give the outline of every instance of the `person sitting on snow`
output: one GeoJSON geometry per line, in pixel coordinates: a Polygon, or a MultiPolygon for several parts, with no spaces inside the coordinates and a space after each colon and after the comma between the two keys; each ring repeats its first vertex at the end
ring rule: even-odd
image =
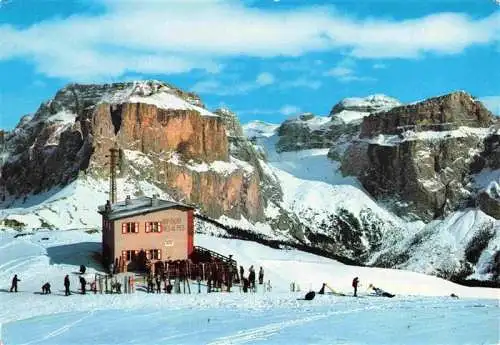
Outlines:
{"type": "Polygon", "coordinates": [[[370,288],[374,291],[375,295],[384,297],[388,297],[391,298],[395,296],[394,294],[391,294],[379,288],[377,288],[371,284],[370,283],[369,288],[370,288]]]}

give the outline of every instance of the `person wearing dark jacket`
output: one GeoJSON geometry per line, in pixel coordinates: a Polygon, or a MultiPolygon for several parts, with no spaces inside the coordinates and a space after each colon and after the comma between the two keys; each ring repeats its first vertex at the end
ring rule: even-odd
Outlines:
{"type": "Polygon", "coordinates": [[[18,282],[22,280],[18,279],[17,274],[13,277],[11,286],[10,291],[10,292],[14,292],[13,291],[17,293],[18,292],[17,287],[18,289],[18,282]]]}
{"type": "Polygon", "coordinates": [[[259,284],[260,285],[262,285],[264,280],[264,271],[262,267],[262,265],[259,270],[258,278],[259,284]]]}
{"type": "Polygon", "coordinates": [[[51,294],[51,292],[50,287],[51,287],[49,282],[47,282],[43,285],[42,286],[42,294],[51,294]]]}
{"type": "Polygon", "coordinates": [[[86,281],[84,277],[82,276],[81,275],[79,281],[80,279],[81,289],[81,293],[84,294],[86,293],[86,281]]]}
{"type": "Polygon", "coordinates": [[[244,270],[243,266],[240,266],[239,272],[240,274],[240,280],[243,281],[244,275],[244,270]]]}
{"type": "Polygon", "coordinates": [[[359,278],[357,277],[356,277],[353,279],[352,286],[354,289],[354,297],[357,297],[357,290],[359,282],[359,278]]]}
{"type": "Polygon", "coordinates": [[[250,289],[255,292],[255,271],[252,264],[252,266],[249,269],[249,274],[248,278],[250,285],[250,289]]]}
{"type": "Polygon", "coordinates": [[[321,288],[318,292],[318,294],[323,294],[325,293],[325,289],[326,283],[323,283],[321,288]]]}
{"type": "Polygon", "coordinates": [[[157,293],[161,293],[161,279],[160,275],[157,275],[155,280],[156,282],[157,289],[156,290],[157,293]]]}
{"type": "Polygon", "coordinates": [[[69,296],[71,294],[70,291],[70,284],[69,275],[66,275],[64,279],[65,295],[65,296],[69,296]]]}

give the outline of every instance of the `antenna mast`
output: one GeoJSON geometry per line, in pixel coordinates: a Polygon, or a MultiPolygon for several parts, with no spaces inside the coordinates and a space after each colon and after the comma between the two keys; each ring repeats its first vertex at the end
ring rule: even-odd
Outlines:
{"type": "Polygon", "coordinates": [[[116,145],[116,143],[114,147],[110,149],[110,180],[109,199],[111,203],[112,204],[116,203],[117,195],[116,171],[116,170],[118,162],[118,159],[117,161],[119,150],[116,145]]]}

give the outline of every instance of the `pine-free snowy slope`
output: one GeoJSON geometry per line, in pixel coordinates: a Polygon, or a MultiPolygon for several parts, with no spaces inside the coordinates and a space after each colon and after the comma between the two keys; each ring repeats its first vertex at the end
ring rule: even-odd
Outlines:
{"type": "Polygon", "coordinates": [[[241,294],[236,287],[234,293],[175,295],[149,295],[140,291],[132,295],[82,295],[63,296],[62,280],[65,274],[71,274],[72,290],[77,290],[77,271],[80,263],[88,265],[88,277],[101,268],[88,257],[91,253],[100,249],[100,233],[88,234],[82,231],[51,231],[13,239],[14,232],[0,233],[0,280],[2,284],[0,292],[0,322],[3,326],[2,340],[7,344],[117,344],[150,343],[185,344],[211,343],[215,344],[270,343],[325,343],[385,344],[484,343],[495,343],[497,334],[496,323],[500,315],[497,290],[462,287],[434,277],[403,271],[346,266],[332,260],[296,251],[279,251],[251,242],[196,235],[196,243],[226,254],[233,254],[240,264],[246,268],[251,264],[264,267],[266,280],[270,279],[273,286],[272,293],[241,294]],[[370,282],[397,294],[395,299],[371,297],[360,298],[329,296],[317,296],[313,302],[298,301],[304,292],[289,293],[289,283],[294,280],[305,291],[310,286],[317,290],[324,280],[340,291],[351,293],[350,282],[354,275],[359,276],[364,286],[360,290],[361,296],[366,294],[365,287],[370,282]],[[16,294],[7,292],[11,278],[16,272],[20,278],[20,292],[16,294]],[[51,282],[53,294],[49,296],[34,294],[46,280],[51,282]],[[457,301],[446,297],[453,291],[463,298],[457,301]],[[410,295],[431,295],[444,297],[408,296],[410,295]]]}

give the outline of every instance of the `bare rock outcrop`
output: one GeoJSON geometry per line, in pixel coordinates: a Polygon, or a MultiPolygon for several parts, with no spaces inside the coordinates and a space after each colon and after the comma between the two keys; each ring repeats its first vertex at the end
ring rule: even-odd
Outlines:
{"type": "MultiPolygon", "coordinates": [[[[357,176],[367,191],[378,199],[393,205],[393,209],[402,216],[429,220],[444,216],[453,210],[475,205],[475,193],[469,186],[471,179],[471,174],[482,169],[477,167],[482,152],[487,150],[490,133],[489,127],[494,121],[492,114],[466,93],[458,92],[449,95],[433,98],[416,104],[394,108],[388,111],[365,117],[361,126],[360,139],[349,146],[342,160],[342,170],[344,174],[357,176]]],[[[495,157],[494,149],[490,149],[490,156],[495,157]]],[[[483,161],[482,166],[488,164],[483,161]]]]}

